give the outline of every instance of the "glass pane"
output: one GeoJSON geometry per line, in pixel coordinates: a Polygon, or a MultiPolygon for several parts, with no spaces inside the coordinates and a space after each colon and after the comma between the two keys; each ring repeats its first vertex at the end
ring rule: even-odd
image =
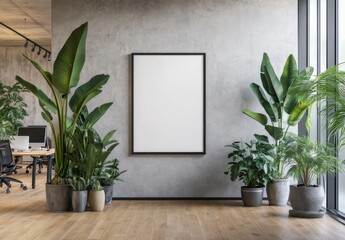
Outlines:
{"type": "MultiPolygon", "coordinates": [[[[339,43],[338,62],[340,63],[345,61],[345,0],[339,0],[338,21],[338,39],[339,43]]],[[[338,185],[338,210],[344,212],[345,212],[345,176],[344,172],[339,174],[338,185]]],[[[343,148],[343,150],[339,152],[339,156],[341,159],[345,159],[345,151],[343,148]]],[[[343,69],[344,71],[344,66],[343,69]]]]}
{"type": "MultiPolygon", "coordinates": [[[[318,37],[317,39],[318,33],[317,11],[317,0],[311,0],[310,2],[309,17],[309,66],[313,67],[314,69],[314,75],[317,74],[318,61],[317,57],[318,47],[318,37]]],[[[318,105],[314,104],[311,114],[312,114],[310,119],[311,121],[311,126],[309,135],[312,140],[317,141],[317,117],[318,113],[317,110],[317,106],[318,105]]]]}

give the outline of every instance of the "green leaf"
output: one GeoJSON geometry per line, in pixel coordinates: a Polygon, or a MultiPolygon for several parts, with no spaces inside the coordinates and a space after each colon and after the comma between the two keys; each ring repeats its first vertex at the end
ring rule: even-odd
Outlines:
{"type": "Polygon", "coordinates": [[[270,135],[271,136],[276,140],[278,140],[282,138],[283,136],[283,128],[273,126],[269,125],[266,125],[265,128],[266,130],[270,135]]]}
{"type": "Polygon", "coordinates": [[[294,126],[298,124],[298,123],[302,118],[308,108],[311,104],[311,102],[309,101],[304,101],[306,102],[299,103],[295,106],[290,115],[287,122],[289,124],[287,125],[294,126]]]}
{"type": "Polygon", "coordinates": [[[278,117],[278,113],[276,109],[269,101],[262,90],[260,86],[254,83],[253,83],[249,85],[256,96],[262,106],[265,110],[269,117],[270,117],[271,121],[276,122],[278,117]]]}
{"type": "Polygon", "coordinates": [[[73,31],[58,54],[54,63],[53,70],[53,75],[52,84],[63,96],[69,93],[71,88],[77,85],[79,81],[81,71],[83,67],[85,60],[85,48],[87,32],[88,26],[87,22],[82,25],[73,31]]]}
{"type": "Polygon", "coordinates": [[[108,145],[110,140],[113,136],[116,131],[117,130],[112,130],[110,131],[109,131],[103,139],[103,141],[102,141],[105,146],[108,145]]]}
{"type": "Polygon", "coordinates": [[[243,109],[242,112],[248,116],[252,118],[260,123],[265,126],[267,124],[268,120],[266,116],[263,114],[250,111],[252,110],[247,109],[243,109]]]}
{"type": "Polygon", "coordinates": [[[85,129],[90,129],[105,113],[110,107],[113,103],[109,102],[111,103],[106,103],[94,109],[86,118],[84,123],[83,124],[85,129]]]}
{"type": "Polygon", "coordinates": [[[267,136],[263,135],[254,134],[254,136],[258,141],[262,141],[268,143],[269,143],[269,140],[267,136]]]}
{"type": "Polygon", "coordinates": [[[15,79],[20,83],[27,89],[30,91],[37,97],[41,104],[42,104],[48,108],[48,109],[54,113],[58,112],[57,111],[57,108],[54,102],[44,93],[34,85],[26,81],[20,77],[18,76],[17,75],[15,79]]]}
{"type": "Polygon", "coordinates": [[[267,53],[264,53],[261,65],[261,77],[262,83],[267,93],[272,97],[275,102],[279,102],[283,100],[283,89],[282,85],[277,77],[271,64],[268,56],[267,53]]]}
{"type": "Polygon", "coordinates": [[[293,55],[291,53],[287,59],[284,66],[283,71],[283,72],[280,79],[283,89],[283,93],[284,99],[290,87],[296,79],[298,75],[298,70],[297,66],[296,61],[293,55]]]}
{"type": "Polygon", "coordinates": [[[99,89],[105,84],[106,84],[109,78],[109,75],[100,74],[91,78],[89,81],[82,85],[77,88],[74,93],[69,102],[70,109],[74,112],[76,112],[77,106],[81,106],[83,101],[90,93],[91,92],[97,89],[99,89]]]}
{"type": "Polygon", "coordinates": [[[53,83],[52,82],[52,74],[50,72],[46,71],[44,71],[40,65],[31,59],[24,55],[23,55],[25,58],[29,60],[32,64],[41,74],[48,83],[49,84],[53,83]]]}

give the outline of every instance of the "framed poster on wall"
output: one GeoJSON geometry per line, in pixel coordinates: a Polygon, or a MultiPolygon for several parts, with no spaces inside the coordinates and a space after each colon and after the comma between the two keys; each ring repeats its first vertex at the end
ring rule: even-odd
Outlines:
{"type": "Polygon", "coordinates": [[[206,132],[205,115],[206,57],[206,53],[132,53],[132,146],[132,154],[205,154],[206,150],[206,132]]]}

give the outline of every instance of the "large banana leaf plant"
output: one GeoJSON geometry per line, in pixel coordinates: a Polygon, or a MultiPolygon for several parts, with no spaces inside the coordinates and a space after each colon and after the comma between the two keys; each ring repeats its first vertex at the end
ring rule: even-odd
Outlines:
{"type": "MultiPolygon", "coordinates": [[[[280,80],[277,76],[273,68],[267,53],[263,53],[263,57],[260,72],[262,87],[255,83],[251,83],[250,87],[266,113],[255,112],[248,109],[247,108],[243,109],[243,113],[254,119],[262,125],[270,136],[274,139],[276,145],[277,147],[288,131],[289,127],[297,125],[307,110],[313,102],[306,97],[297,99],[296,95],[292,94],[290,90],[294,84],[309,80],[313,72],[313,67],[308,67],[299,72],[297,66],[296,61],[293,55],[289,55],[285,63],[280,80]]],[[[278,158],[277,163],[278,172],[282,174],[283,171],[281,162],[278,158]]]]}
{"type": "Polygon", "coordinates": [[[106,103],[96,108],[88,114],[86,105],[89,101],[101,93],[101,88],[109,80],[109,75],[100,74],[93,77],[83,85],[77,87],[85,60],[85,49],[88,27],[88,23],[86,22],[72,32],[55,59],[53,66],[53,72],[51,73],[45,70],[36,62],[26,57],[41,74],[51,90],[51,98],[37,86],[16,75],[16,80],[24,86],[38,98],[40,106],[42,110],[42,116],[49,124],[52,130],[53,139],[55,146],[55,166],[56,176],[52,182],[59,182],[69,176],[70,172],[70,162],[66,155],[71,151],[72,143],[67,134],[73,134],[77,125],[81,113],[87,113],[83,126],[86,128],[91,128],[109,108],[112,103],[106,103]],[[70,96],[72,88],[76,88],[72,96],[70,96]]]}

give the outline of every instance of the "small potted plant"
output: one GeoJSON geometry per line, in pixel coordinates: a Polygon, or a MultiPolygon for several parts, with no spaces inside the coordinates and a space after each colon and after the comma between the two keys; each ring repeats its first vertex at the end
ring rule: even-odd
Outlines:
{"type": "Polygon", "coordinates": [[[84,212],[86,207],[87,201],[87,185],[85,179],[79,176],[75,177],[73,177],[73,178],[69,180],[69,182],[73,190],[72,193],[72,205],[73,211],[78,212],[84,212]]]}
{"type": "Polygon", "coordinates": [[[316,180],[323,174],[330,173],[335,173],[337,170],[341,172],[344,168],[342,163],[339,158],[333,156],[333,151],[331,148],[319,143],[313,141],[306,137],[301,137],[293,134],[287,135],[286,146],[284,153],[285,160],[289,166],[288,174],[296,179],[300,180],[302,184],[294,185],[290,185],[290,192],[289,199],[293,210],[290,210],[289,214],[290,216],[311,218],[322,217],[325,212],[321,208],[325,195],[323,187],[317,184],[316,180]]]}
{"type": "Polygon", "coordinates": [[[118,177],[125,172],[126,172],[126,170],[122,171],[120,171],[118,166],[120,162],[116,159],[112,159],[114,160],[110,160],[105,163],[98,178],[101,184],[104,188],[105,194],[105,203],[106,205],[111,204],[112,200],[113,192],[113,187],[116,181],[120,181],[122,180],[118,177]]]}
{"type": "Polygon", "coordinates": [[[105,196],[104,189],[101,185],[99,181],[95,179],[94,178],[91,182],[89,194],[89,200],[90,206],[92,211],[99,211],[97,212],[103,211],[105,203],[105,196]]]}
{"type": "Polygon", "coordinates": [[[271,156],[274,155],[274,145],[269,143],[267,137],[263,136],[255,135],[256,139],[249,142],[250,143],[238,142],[234,142],[230,145],[226,146],[234,149],[228,154],[228,158],[232,161],[228,162],[229,167],[228,171],[224,172],[226,175],[230,175],[230,178],[233,182],[239,179],[243,181],[245,185],[241,187],[241,194],[244,206],[253,207],[261,206],[262,203],[264,187],[269,177],[269,169],[275,159],[271,156]]]}

